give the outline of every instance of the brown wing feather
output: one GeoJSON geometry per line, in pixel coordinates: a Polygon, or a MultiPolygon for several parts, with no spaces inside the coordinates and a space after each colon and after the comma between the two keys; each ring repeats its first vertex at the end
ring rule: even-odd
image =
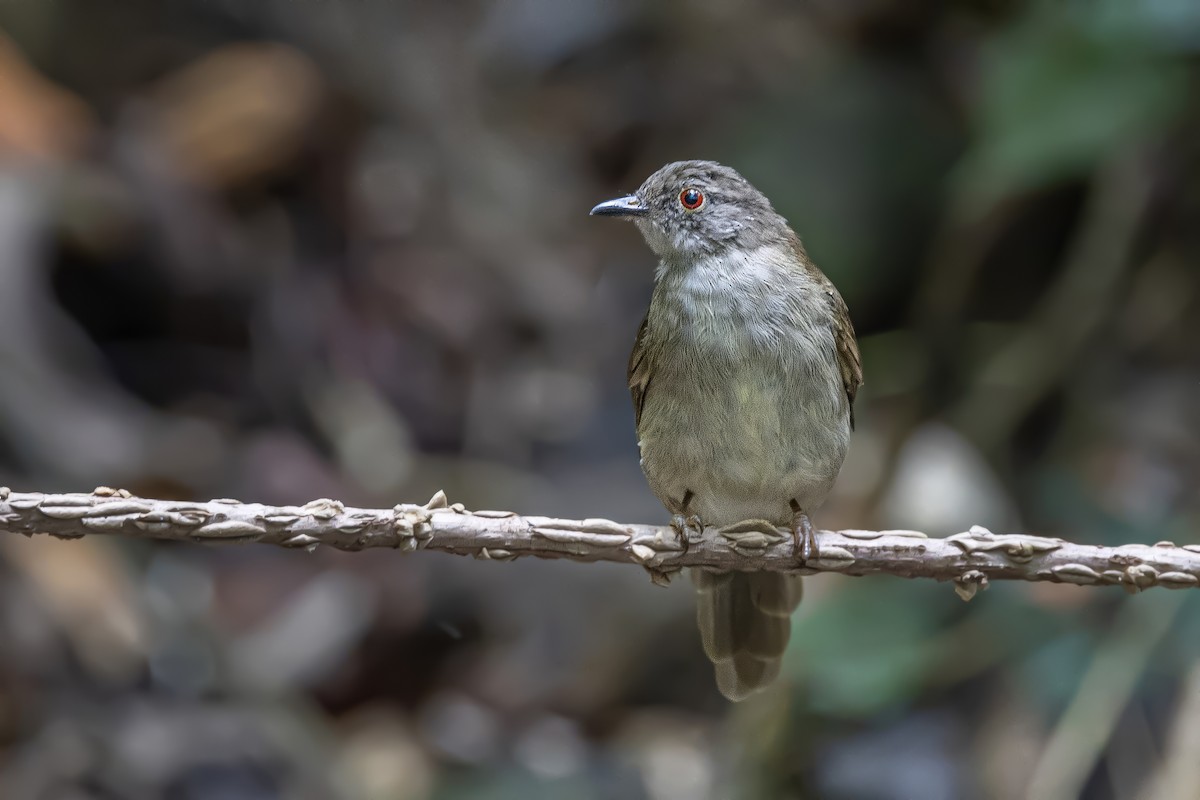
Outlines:
{"type": "Polygon", "coordinates": [[[839,368],[843,384],[850,407],[850,421],[852,430],[854,426],[853,405],[859,388],[863,382],[863,377],[861,359],[853,326],[846,303],[830,283],[829,294],[834,311],[833,323],[839,368]]]}
{"type": "Polygon", "coordinates": [[[640,429],[640,423],[646,395],[651,379],[651,371],[647,352],[646,337],[648,315],[640,325],[630,357],[627,373],[628,386],[630,390],[635,413],[635,426],[640,429]]]}
{"type": "Polygon", "coordinates": [[[801,263],[829,298],[832,314],[832,322],[837,359],[844,390],[850,406],[850,420],[852,430],[854,426],[853,405],[859,388],[863,382],[862,364],[855,333],[847,305],[834,285],[814,263],[808,255],[798,237],[793,232],[790,237],[790,242],[801,263]]]}

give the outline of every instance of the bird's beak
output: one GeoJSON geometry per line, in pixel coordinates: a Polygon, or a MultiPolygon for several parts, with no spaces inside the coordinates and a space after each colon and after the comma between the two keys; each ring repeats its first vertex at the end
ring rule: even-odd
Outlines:
{"type": "Polygon", "coordinates": [[[590,211],[590,215],[597,216],[635,217],[647,215],[648,210],[636,195],[630,195],[623,197],[603,202],[597,205],[590,211]]]}

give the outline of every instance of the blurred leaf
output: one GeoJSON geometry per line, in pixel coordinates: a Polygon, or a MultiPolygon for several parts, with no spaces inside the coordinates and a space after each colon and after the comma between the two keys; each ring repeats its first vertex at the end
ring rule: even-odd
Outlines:
{"type": "Polygon", "coordinates": [[[1180,610],[1173,624],[1173,634],[1165,639],[1161,646],[1161,657],[1156,660],[1156,668],[1168,670],[1171,675],[1178,675],[1187,671],[1193,664],[1200,663],[1200,597],[1195,592],[1191,592],[1186,604],[1180,610]]]}
{"type": "Polygon", "coordinates": [[[1087,483],[1078,473],[1069,471],[1060,465],[1037,470],[1034,474],[1032,497],[1036,500],[1035,518],[1057,531],[1057,535],[1087,543],[1113,546],[1124,543],[1150,543],[1171,538],[1170,531],[1179,529],[1167,508],[1162,514],[1146,518],[1115,514],[1113,498],[1098,496],[1099,488],[1087,483]]]}
{"type": "Polygon", "coordinates": [[[1022,659],[1018,668],[1021,684],[1032,706],[1044,709],[1049,717],[1060,714],[1074,695],[1083,676],[1094,656],[1095,637],[1085,629],[1067,632],[1042,644],[1022,659]]]}
{"type": "Polygon", "coordinates": [[[470,776],[447,780],[434,793],[433,800],[588,800],[599,796],[590,783],[581,778],[541,779],[525,771],[512,768],[473,772],[470,776]]]}
{"type": "Polygon", "coordinates": [[[928,582],[904,582],[891,579],[862,579],[822,604],[810,615],[799,615],[793,627],[793,640],[803,645],[789,649],[789,664],[807,675],[813,710],[836,716],[865,716],[915,696],[937,652],[934,641],[945,620],[961,606],[947,587],[928,582]]]}
{"type": "Polygon", "coordinates": [[[957,181],[968,194],[989,196],[1018,189],[1032,188],[1084,173],[1118,147],[1143,139],[1164,128],[1185,105],[1187,84],[1183,66],[1132,27],[1123,28],[1124,35],[1097,25],[1102,12],[1095,10],[1096,20],[1043,4],[997,43],[987,59],[975,114],[979,141],[960,166],[957,181]]]}
{"type": "Polygon", "coordinates": [[[1092,27],[1100,35],[1105,35],[1120,39],[1126,39],[1134,34],[1152,39],[1164,49],[1178,49],[1182,51],[1200,51],[1200,4],[1192,0],[1103,0],[1087,10],[1092,18],[1092,27]]]}
{"type": "Polygon", "coordinates": [[[933,687],[953,685],[1050,642],[1062,641],[1064,633],[1080,627],[1077,613],[1063,613],[1035,604],[1025,586],[998,584],[966,606],[956,598],[948,585],[926,581],[903,582],[892,579],[861,579],[824,602],[809,616],[800,615],[793,627],[793,641],[801,644],[789,650],[789,665],[809,682],[808,706],[815,712],[836,716],[864,718],[912,700],[933,687]]]}

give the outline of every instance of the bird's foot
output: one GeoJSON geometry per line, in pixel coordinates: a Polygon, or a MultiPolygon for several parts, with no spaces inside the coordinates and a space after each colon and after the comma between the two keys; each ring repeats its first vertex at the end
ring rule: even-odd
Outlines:
{"type": "Polygon", "coordinates": [[[679,544],[683,553],[687,554],[692,538],[699,539],[703,533],[704,526],[698,515],[692,514],[686,516],[682,514],[674,514],[671,519],[670,525],[677,535],[679,544]]]}
{"type": "Polygon", "coordinates": [[[799,561],[803,565],[811,561],[819,559],[819,548],[815,530],[807,514],[793,501],[792,505],[793,515],[791,527],[794,545],[794,552],[799,561]]]}

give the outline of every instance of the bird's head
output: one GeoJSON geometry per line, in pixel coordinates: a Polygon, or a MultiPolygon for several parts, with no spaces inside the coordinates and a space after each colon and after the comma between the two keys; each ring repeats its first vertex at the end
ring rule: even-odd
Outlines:
{"type": "Polygon", "coordinates": [[[767,198],[732,168],[710,161],[682,161],[668,164],[651,175],[634,194],[601,203],[590,210],[592,215],[622,217],[634,220],[652,250],[666,263],[684,262],[719,254],[732,247],[752,248],[784,239],[788,234],[787,224],[774,210],[767,198]]]}

